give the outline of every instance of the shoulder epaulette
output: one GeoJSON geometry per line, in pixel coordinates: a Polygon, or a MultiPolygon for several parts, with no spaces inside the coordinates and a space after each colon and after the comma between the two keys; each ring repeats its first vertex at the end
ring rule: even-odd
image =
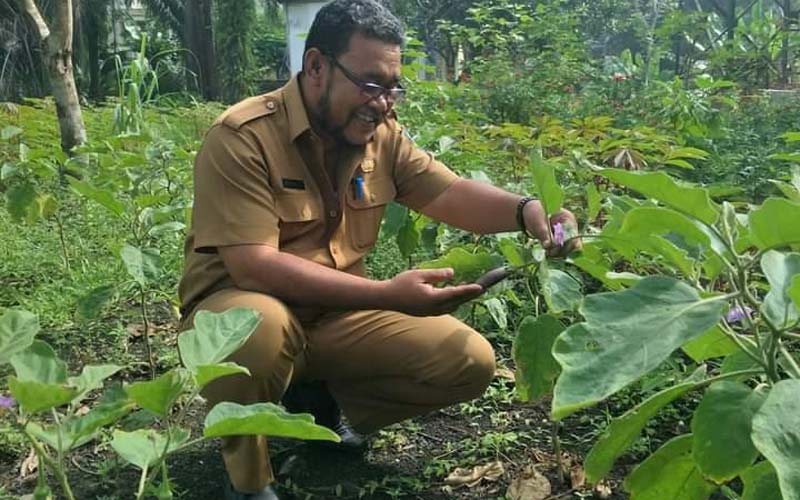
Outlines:
{"type": "Polygon", "coordinates": [[[245,124],[260,117],[271,115],[278,111],[280,103],[280,99],[274,95],[266,94],[245,99],[225,111],[218,121],[234,129],[238,129],[245,124]]]}

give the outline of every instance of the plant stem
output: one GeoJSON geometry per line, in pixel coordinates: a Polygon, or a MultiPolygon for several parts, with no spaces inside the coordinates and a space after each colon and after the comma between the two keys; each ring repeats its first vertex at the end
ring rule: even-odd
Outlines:
{"type": "Polygon", "coordinates": [[[19,432],[22,433],[33,447],[38,457],[44,461],[48,467],[55,475],[58,480],[64,494],[68,500],[75,500],[75,497],[72,491],[67,478],[63,470],[53,459],[36,439],[24,427],[20,427],[19,432]]]}
{"type": "Polygon", "coordinates": [[[800,379],[800,367],[797,362],[791,354],[782,343],[778,339],[779,347],[779,352],[783,360],[787,363],[788,367],[787,371],[791,372],[793,378],[800,379]]]}
{"type": "MultiPolygon", "coordinates": [[[[723,328],[721,328],[724,334],[730,339],[749,357],[765,369],[767,369],[767,363],[762,357],[757,354],[752,352],[748,347],[746,347],[742,339],[728,326],[723,323],[723,328]]],[[[759,349],[759,353],[761,352],[759,349]]]]}
{"type": "Polygon", "coordinates": [[[719,375],[705,380],[696,384],[695,388],[703,387],[725,379],[738,377],[743,376],[763,374],[765,373],[763,369],[749,369],[745,370],[741,370],[724,374],[719,375]]]}
{"type": "Polygon", "coordinates": [[[552,435],[553,447],[557,469],[557,477],[560,484],[564,484],[564,472],[563,468],[561,446],[559,432],[561,423],[557,421],[552,423],[551,431],[552,435]]]}
{"type": "Polygon", "coordinates": [[[139,500],[143,498],[148,472],[148,468],[146,465],[142,470],[142,471],[138,485],[136,496],[136,500],[139,500]]]}
{"type": "Polygon", "coordinates": [[[139,285],[140,297],[140,306],[144,329],[144,333],[143,334],[145,346],[150,372],[150,376],[151,380],[155,379],[156,369],[149,337],[150,326],[146,306],[146,293],[143,286],[139,285]]]}

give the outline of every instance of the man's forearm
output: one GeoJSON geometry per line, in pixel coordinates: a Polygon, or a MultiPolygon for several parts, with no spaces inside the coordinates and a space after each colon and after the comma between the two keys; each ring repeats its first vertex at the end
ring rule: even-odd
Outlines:
{"type": "Polygon", "coordinates": [[[371,309],[386,308],[384,296],[384,283],[336,270],[296,256],[267,247],[254,245],[225,249],[219,249],[235,281],[240,288],[265,293],[280,299],[289,304],[297,304],[307,307],[323,307],[327,309],[371,309]],[[237,267],[236,262],[247,262],[246,267],[237,267]]]}
{"type": "Polygon", "coordinates": [[[521,197],[483,182],[466,179],[459,179],[433,201],[421,209],[422,213],[437,220],[470,232],[485,234],[519,230],[516,215],[517,205],[521,197]]]}

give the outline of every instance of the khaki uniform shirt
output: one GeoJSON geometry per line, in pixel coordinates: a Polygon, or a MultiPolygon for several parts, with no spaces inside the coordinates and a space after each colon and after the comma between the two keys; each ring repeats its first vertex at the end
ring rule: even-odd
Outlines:
{"type": "Polygon", "coordinates": [[[268,245],[325,266],[364,276],[363,256],[375,245],[386,204],[394,200],[412,209],[419,209],[434,199],[458,178],[452,171],[416,147],[392,117],[379,126],[372,140],[363,147],[340,146],[326,152],[322,140],[311,130],[297,76],[285,86],[272,93],[247,99],[226,110],[209,129],[195,163],[192,226],[185,242],[185,267],[179,290],[183,315],[188,314],[200,300],[217,291],[236,286],[216,251],[216,247],[249,244],[268,245]]]}

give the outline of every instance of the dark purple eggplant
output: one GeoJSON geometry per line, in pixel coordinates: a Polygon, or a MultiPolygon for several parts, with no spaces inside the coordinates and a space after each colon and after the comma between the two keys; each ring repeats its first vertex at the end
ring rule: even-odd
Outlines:
{"type": "Polygon", "coordinates": [[[485,290],[493,286],[512,275],[512,270],[505,266],[503,266],[490,270],[477,279],[475,283],[481,286],[485,290]]]}

